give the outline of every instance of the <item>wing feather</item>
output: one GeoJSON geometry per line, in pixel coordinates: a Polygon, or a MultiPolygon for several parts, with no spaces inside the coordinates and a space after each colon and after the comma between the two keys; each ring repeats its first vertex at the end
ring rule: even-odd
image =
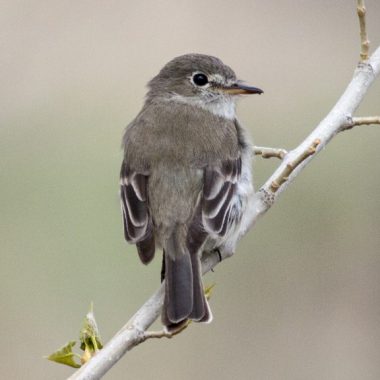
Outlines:
{"type": "Polygon", "coordinates": [[[214,235],[223,236],[225,235],[231,222],[231,212],[233,208],[234,196],[236,193],[237,182],[241,174],[241,157],[237,159],[223,161],[219,166],[213,167],[209,167],[204,170],[204,184],[202,200],[202,219],[205,230],[214,235]]]}
{"type": "Polygon", "coordinates": [[[155,247],[155,241],[152,226],[152,222],[148,207],[147,188],[148,177],[147,173],[137,173],[130,169],[124,161],[121,168],[120,195],[125,239],[129,242],[136,244],[140,258],[145,263],[151,261],[154,255],[155,247]]]}

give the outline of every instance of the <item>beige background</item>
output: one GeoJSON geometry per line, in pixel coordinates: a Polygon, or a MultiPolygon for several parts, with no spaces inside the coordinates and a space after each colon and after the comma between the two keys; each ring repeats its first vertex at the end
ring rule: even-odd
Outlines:
{"type": "MultiPolygon", "coordinates": [[[[82,319],[92,299],[102,335],[106,342],[159,284],[160,258],[146,268],[139,263],[134,248],[123,242],[118,196],[118,173],[121,160],[120,141],[125,126],[141,108],[146,83],[170,58],[190,51],[216,55],[233,67],[242,79],[265,90],[265,95],[241,100],[238,114],[259,145],[295,147],[327,113],[347,85],[358,59],[359,43],[355,1],[242,1],[161,0],[157,1],[2,1],[0,5],[1,44],[0,101],[0,241],[0,377],[16,379],[64,379],[72,370],[41,358],[77,335],[82,319]]],[[[235,256],[207,277],[206,283],[217,283],[211,302],[215,321],[210,325],[194,325],[173,340],[150,341],[130,352],[105,378],[110,379],[269,379],[273,380],[380,379],[380,322],[380,178],[380,128],[363,126],[339,136],[313,161],[271,211],[241,243],[235,256]]],[[[373,47],[380,44],[380,2],[368,0],[368,28],[373,47]]],[[[380,114],[380,81],[372,87],[357,115],[380,114]]],[[[257,159],[254,165],[256,183],[261,184],[278,164],[257,159]]]]}

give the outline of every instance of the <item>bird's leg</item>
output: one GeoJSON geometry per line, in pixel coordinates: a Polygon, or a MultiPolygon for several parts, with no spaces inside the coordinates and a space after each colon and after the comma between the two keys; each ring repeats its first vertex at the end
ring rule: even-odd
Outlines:
{"type": "Polygon", "coordinates": [[[211,253],[209,254],[216,253],[217,255],[220,263],[223,260],[222,255],[222,254],[219,247],[217,248],[212,249],[209,253],[211,253]]]}
{"type": "Polygon", "coordinates": [[[161,284],[164,281],[165,277],[165,251],[163,250],[162,262],[161,273],[161,284]]]}
{"type": "Polygon", "coordinates": [[[223,261],[222,260],[222,255],[219,248],[215,248],[214,251],[218,254],[219,262],[223,261]]]}

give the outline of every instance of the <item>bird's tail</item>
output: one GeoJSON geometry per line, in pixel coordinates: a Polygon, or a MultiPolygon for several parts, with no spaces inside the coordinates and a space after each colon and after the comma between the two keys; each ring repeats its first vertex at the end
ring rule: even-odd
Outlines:
{"type": "Polygon", "coordinates": [[[211,322],[212,316],[208,303],[204,294],[200,261],[198,252],[190,252],[186,245],[185,232],[181,227],[176,227],[166,242],[164,248],[165,272],[165,296],[162,314],[162,322],[169,330],[176,328],[188,319],[200,322],[211,322]]]}

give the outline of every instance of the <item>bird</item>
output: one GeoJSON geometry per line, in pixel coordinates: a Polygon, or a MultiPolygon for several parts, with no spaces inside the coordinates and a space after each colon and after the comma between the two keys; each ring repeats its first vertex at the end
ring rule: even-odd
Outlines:
{"type": "Polygon", "coordinates": [[[260,88],[249,86],[237,78],[235,72],[218,58],[209,55],[193,53],[176,57],[166,64],[148,84],[148,89],[142,109],[126,128],[122,140],[124,153],[120,174],[120,195],[125,241],[136,245],[140,260],[145,264],[150,263],[159,248],[163,251],[162,275],[165,291],[161,320],[167,331],[173,331],[189,320],[209,323],[213,317],[203,289],[201,262],[202,252],[217,250],[221,254],[233,254],[241,230],[247,227],[249,210],[252,205],[254,193],[251,164],[253,146],[247,132],[236,117],[236,101],[239,95],[264,93],[260,88]]]}

